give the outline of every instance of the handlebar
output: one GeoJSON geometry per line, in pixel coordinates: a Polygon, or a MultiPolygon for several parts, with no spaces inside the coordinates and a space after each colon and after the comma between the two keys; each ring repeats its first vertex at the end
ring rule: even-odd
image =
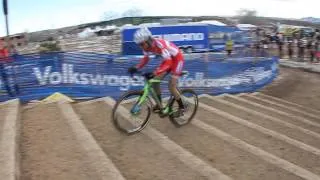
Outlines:
{"type": "Polygon", "coordinates": [[[146,77],[144,75],[146,74],[141,71],[138,71],[134,73],[130,73],[130,77],[135,81],[139,80],[138,79],[132,76],[135,74],[138,74],[143,76],[146,77]]]}
{"type": "MultiPolygon", "coordinates": [[[[134,73],[130,73],[130,77],[134,80],[137,81],[137,78],[133,77],[134,74],[138,74],[144,76],[146,79],[146,75],[147,73],[140,71],[138,71],[134,73]]],[[[181,76],[188,76],[189,74],[189,72],[187,71],[182,71],[181,74],[181,76]]]]}

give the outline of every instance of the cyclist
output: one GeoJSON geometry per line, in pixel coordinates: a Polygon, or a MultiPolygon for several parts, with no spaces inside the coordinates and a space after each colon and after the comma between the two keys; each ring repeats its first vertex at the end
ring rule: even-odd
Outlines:
{"type": "MultiPolygon", "coordinates": [[[[179,107],[179,114],[182,115],[185,109],[182,101],[180,97],[180,94],[177,88],[177,83],[178,79],[181,75],[182,70],[184,65],[184,58],[182,53],[176,45],[171,42],[158,38],[153,38],[151,33],[147,27],[142,27],[136,31],[134,35],[134,39],[135,43],[139,45],[140,48],[142,48],[144,56],[140,61],[140,63],[135,66],[129,68],[128,71],[131,75],[136,72],[140,69],[144,67],[149,61],[149,55],[154,54],[162,57],[163,60],[159,67],[157,67],[155,71],[151,73],[147,73],[146,75],[148,79],[154,78],[163,79],[167,74],[171,73],[171,77],[169,83],[169,88],[170,92],[178,103],[179,107]]],[[[160,83],[154,83],[153,86],[161,103],[161,96],[160,83]]],[[[160,108],[157,104],[153,109],[155,113],[160,111],[160,108]]]]}

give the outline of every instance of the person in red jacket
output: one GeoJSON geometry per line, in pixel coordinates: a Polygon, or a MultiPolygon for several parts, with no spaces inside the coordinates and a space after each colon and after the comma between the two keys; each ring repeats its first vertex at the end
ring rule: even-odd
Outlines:
{"type": "Polygon", "coordinates": [[[4,43],[1,39],[0,41],[0,74],[1,78],[6,90],[10,96],[14,96],[13,95],[9,86],[8,77],[5,71],[4,64],[8,62],[9,58],[9,52],[7,48],[6,48],[4,43]]]}
{"type": "MultiPolygon", "coordinates": [[[[167,74],[171,74],[170,82],[169,85],[169,89],[171,93],[175,98],[178,103],[179,107],[179,112],[181,116],[184,111],[184,106],[180,96],[180,94],[177,88],[177,83],[178,79],[181,75],[184,64],[184,58],[182,53],[180,49],[176,45],[171,42],[158,38],[153,38],[151,33],[146,26],[137,30],[134,35],[134,41],[142,48],[144,56],[141,60],[140,63],[135,66],[129,68],[128,72],[132,74],[136,72],[140,69],[144,67],[150,60],[149,55],[157,55],[162,57],[162,61],[159,67],[157,67],[155,71],[151,73],[148,73],[148,78],[156,78],[163,79],[167,74]]],[[[161,103],[161,96],[160,83],[154,83],[154,87],[159,98],[161,103]]],[[[155,105],[154,111],[159,113],[160,107],[155,105]]]]}
{"type": "Polygon", "coordinates": [[[7,61],[9,56],[9,52],[7,48],[6,48],[4,43],[1,39],[0,41],[0,62],[2,62],[7,61]]]}

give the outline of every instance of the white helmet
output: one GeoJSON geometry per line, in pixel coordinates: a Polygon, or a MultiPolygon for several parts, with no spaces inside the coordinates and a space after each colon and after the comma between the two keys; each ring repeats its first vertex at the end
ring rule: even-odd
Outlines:
{"type": "Polygon", "coordinates": [[[134,37],[134,39],[135,43],[139,44],[143,42],[148,40],[148,39],[152,37],[152,34],[147,27],[143,27],[139,29],[135,32],[134,37]]]}

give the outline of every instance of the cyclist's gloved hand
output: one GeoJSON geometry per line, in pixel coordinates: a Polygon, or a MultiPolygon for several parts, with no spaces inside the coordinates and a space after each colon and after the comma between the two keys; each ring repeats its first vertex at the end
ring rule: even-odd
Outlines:
{"type": "Polygon", "coordinates": [[[133,66],[128,69],[128,73],[132,75],[133,74],[137,72],[139,70],[134,66],[133,66]]]}
{"type": "Polygon", "coordinates": [[[155,76],[153,72],[148,72],[143,75],[148,79],[151,79],[155,77],[155,76]]]}

